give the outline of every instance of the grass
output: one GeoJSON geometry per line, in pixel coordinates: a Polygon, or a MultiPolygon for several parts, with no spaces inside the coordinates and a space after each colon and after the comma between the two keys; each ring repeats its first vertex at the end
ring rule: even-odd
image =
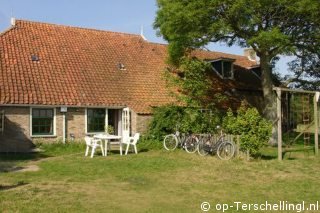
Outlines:
{"type": "MultiPolygon", "coordinates": [[[[96,156],[92,159],[83,157],[85,146],[78,144],[68,144],[42,145],[43,152],[39,154],[27,155],[1,155],[1,168],[5,163],[14,166],[36,165],[40,167],[40,171],[32,172],[0,172],[0,212],[200,212],[200,204],[204,201],[210,202],[212,207],[217,203],[230,203],[237,201],[252,203],[277,202],[281,200],[296,203],[304,200],[308,203],[315,202],[320,196],[319,183],[320,171],[318,167],[320,159],[312,154],[293,153],[289,160],[276,161],[276,148],[265,148],[260,158],[249,162],[238,159],[230,161],[221,161],[212,156],[202,157],[195,154],[188,154],[181,150],[170,152],[159,149],[159,145],[145,141],[139,145],[140,153],[136,155],[120,156],[117,151],[106,157],[96,156]]],[[[238,212],[233,209],[227,212],[238,212]]]]}

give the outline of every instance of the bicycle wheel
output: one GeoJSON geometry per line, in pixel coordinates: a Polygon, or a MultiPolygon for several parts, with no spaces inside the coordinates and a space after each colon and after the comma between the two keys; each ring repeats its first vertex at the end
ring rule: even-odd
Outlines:
{"type": "Polygon", "coordinates": [[[198,148],[197,150],[199,155],[204,156],[208,155],[210,151],[211,147],[210,142],[208,139],[209,138],[205,138],[205,137],[201,139],[200,140],[198,144],[198,148]]]}
{"type": "Polygon", "coordinates": [[[234,144],[230,142],[226,141],[227,142],[223,142],[218,146],[217,151],[217,156],[220,158],[218,159],[225,160],[229,160],[234,156],[235,150],[234,144]]]}
{"type": "Polygon", "coordinates": [[[187,138],[186,134],[182,133],[179,135],[180,141],[181,142],[179,143],[184,144],[187,138]]]}
{"type": "Polygon", "coordinates": [[[197,151],[198,147],[198,138],[194,136],[191,136],[187,138],[185,142],[185,148],[186,152],[191,153],[195,153],[197,151]]]}
{"type": "Polygon", "coordinates": [[[171,135],[166,135],[164,139],[163,144],[164,148],[169,151],[174,151],[172,150],[176,149],[177,145],[178,145],[178,141],[175,135],[173,134],[169,134],[171,135]]]}

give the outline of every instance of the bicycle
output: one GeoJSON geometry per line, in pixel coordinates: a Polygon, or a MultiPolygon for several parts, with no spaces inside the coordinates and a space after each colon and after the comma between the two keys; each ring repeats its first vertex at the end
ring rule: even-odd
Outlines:
{"type": "Polygon", "coordinates": [[[218,158],[222,160],[229,160],[234,156],[235,152],[235,146],[233,143],[226,140],[225,139],[226,134],[222,132],[222,129],[220,135],[217,140],[213,135],[210,134],[202,136],[198,144],[198,154],[202,156],[206,156],[210,153],[215,154],[217,154],[218,158]]]}
{"type": "Polygon", "coordinates": [[[194,135],[192,134],[187,136],[184,134],[180,134],[179,130],[175,132],[177,133],[166,135],[163,141],[163,145],[166,150],[171,151],[175,150],[178,147],[182,147],[186,152],[190,153],[194,153],[197,151],[198,147],[198,142],[199,142],[198,138],[194,135]]]}

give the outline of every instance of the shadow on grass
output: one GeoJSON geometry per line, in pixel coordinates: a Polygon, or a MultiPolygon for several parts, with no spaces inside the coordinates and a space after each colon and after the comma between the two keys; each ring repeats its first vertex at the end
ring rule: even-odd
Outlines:
{"type": "Polygon", "coordinates": [[[266,160],[273,160],[277,158],[277,156],[264,154],[262,154],[258,156],[259,159],[266,160]]]}
{"type": "MultiPolygon", "coordinates": [[[[140,153],[144,153],[154,150],[161,150],[162,147],[160,148],[155,147],[157,148],[143,147],[142,148],[138,148],[138,154],[140,153]]],[[[118,149],[111,149],[113,150],[108,150],[108,155],[109,153],[114,154],[120,154],[120,150],[118,149]]],[[[131,154],[135,154],[134,150],[131,146],[128,151],[128,155],[131,154]]],[[[125,155],[126,147],[124,147],[122,153],[124,155],[125,155]]],[[[97,154],[101,154],[100,152],[97,154]]]]}
{"type": "Polygon", "coordinates": [[[18,161],[35,160],[39,160],[45,158],[52,157],[50,156],[40,152],[36,152],[34,153],[0,153],[0,160],[3,161],[14,161],[18,162],[18,161]]]}
{"type": "Polygon", "coordinates": [[[150,149],[146,148],[142,148],[144,149],[140,149],[139,152],[143,152],[142,153],[150,151],[150,149]]]}
{"type": "Polygon", "coordinates": [[[298,158],[292,157],[288,157],[287,160],[293,161],[291,160],[296,160],[298,158]]]}
{"type": "MultiPolygon", "coordinates": [[[[118,150],[108,150],[107,156],[108,155],[110,154],[115,155],[120,155],[120,151],[118,150]]],[[[135,154],[134,151],[129,150],[128,152],[128,156],[130,154],[135,154]]],[[[122,155],[125,155],[125,150],[123,150],[122,153],[122,155]]],[[[139,150],[138,153],[140,152],[139,150]]],[[[102,153],[97,153],[100,154],[102,153]]]]}
{"type": "MultiPolygon", "coordinates": [[[[296,146],[287,147],[283,147],[282,150],[282,159],[289,160],[295,160],[301,158],[305,158],[312,155],[311,153],[313,153],[313,148],[306,148],[302,147],[299,145],[294,145],[296,146]]],[[[278,158],[278,151],[277,147],[268,146],[263,148],[262,149],[259,154],[255,155],[254,157],[259,159],[266,160],[273,160],[278,158]]]]}
{"type": "Polygon", "coordinates": [[[8,190],[22,186],[29,184],[23,181],[19,181],[18,183],[11,185],[1,185],[0,183],[0,191],[3,191],[8,190]]]}
{"type": "MultiPolygon", "coordinates": [[[[120,155],[120,151],[118,150],[108,150],[107,156],[108,155],[120,155]]],[[[151,151],[151,149],[144,148],[142,149],[138,149],[138,154],[141,153],[145,153],[151,151]]],[[[134,150],[130,150],[130,148],[127,154],[128,155],[130,155],[135,154],[134,150]]],[[[94,154],[96,155],[102,155],[102,153],[100,152],[96,153],[94,154]]],[[[125,155],[125,148],[122,152],[122,155],[125,155]]]]}
{"type": "Polygon", "coordinates": [[[20,163],[26,161],[37,161],[46,158],[51,157],[51,156],[41,153],[0,153],[0,172],[11,172],[20,170],[24,168],[25,167],[22,167],[16,166],[20,163]]]}
{"type": "MultiPolygon", "coordinates": [[[[257,155],[256,158],[258,158],[262,160],[274,160],[278,158],[277,155],[269,154],[259,154],[261,155],[257,155]]],[[[286,152],[282,153],[282,159],[287,160],[294,160],[298,159],[297,157],[293,157],[291,153],[289,152],[286,152]]]]}

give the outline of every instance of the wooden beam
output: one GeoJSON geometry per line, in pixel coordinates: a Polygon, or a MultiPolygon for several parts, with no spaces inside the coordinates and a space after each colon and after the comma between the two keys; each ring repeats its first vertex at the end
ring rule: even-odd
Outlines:
{"type": "Polygon", "coordinates": [[[317,91],[312,91],[297,89],[284,88],[280,87],[274,87],[273,90],[277,91],[279,90],[287,92],[291,92],[295,93],[293,92],[300,93],[315,94],[316,92],[317,91]]]}
{"type": "Polygon", "coordinates": [[[318,143],[318,114],[317,99],[317,94],[314,95],[314,101],[313,99],[314,103],[314,127],[315,129],[314,134],[315,150],[315,155],[318,155],[318,146],[319,148],[318,143]]]}
{"type": "Polygon", "coordinates": [[[278,160],[281,161],[282,159],[282,124],[281,107],[281,90],[282,89],[278,88],[276,90],[277,98],[276,96],[277,106],[277,120],[278,118],[277,126],[278,144],[278,160]]]}
{"type": "Polygon", "coordinates": [[[294,143],[299,139],[301,135],[307,132],[311,132],[307,130],[313,125],[314,121],[311,122],[311,123],[306,126],[305,127],[301,132],[296,130],[295,132],[300,132],[294,139],[292,142],[292,145],[294,143]]]}

